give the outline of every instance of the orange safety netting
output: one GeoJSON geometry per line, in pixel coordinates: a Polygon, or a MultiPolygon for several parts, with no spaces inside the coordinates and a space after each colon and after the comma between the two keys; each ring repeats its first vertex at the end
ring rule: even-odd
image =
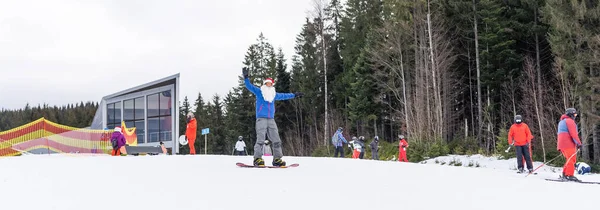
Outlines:
{"type": "MultiPolygon", "coordinates": [[[[28,152],[38,154],[63,153],[97,153],[110,154],[112,149],[109,139],[113,132],[112,130],[96,130],[83,128],[76,128],[58,124],[42,118],[37,120],[10,130],[0,132],[0,156],[13,156],[28,152]]],[[[136,128],[126,128],[125,123],[122,121],[122,130],[128,144],[133,146],[137,145],[137,141],[136,128]]]]}

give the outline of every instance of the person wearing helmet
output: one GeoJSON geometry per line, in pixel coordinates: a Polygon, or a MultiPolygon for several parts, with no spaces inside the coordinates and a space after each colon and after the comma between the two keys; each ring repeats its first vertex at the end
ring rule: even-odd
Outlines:
{"type": "Polygon", "coordinates": [[[518,173],[524,173],[524,162],[525,162],[529,173],[532,173],[533,167],[531,157],[531,152],[530,148],[533,137],[529,128],[527,124],[523,122],[522,116],[517,114],[514,118],[514,122],[509,131],[508,136],[508,144],[515,146],[516,153],[517,159],[517,163],[518,173]]]}
{"type": "Polygon", "coordinates": [[[123,148],[126,144],[126,140],[122,132],[121,127],[118,127],[118,126],[114,128],[114,131],[111,136],[111,140],[113,151],[112,149],[111,155],[114,156],[125,156],[126,154],[127,153],[123,152],[123,148]]]}
{"type": "Polygon", "coordinates": [[[378,150],[379,146],[378,147],[379,137],[377,136],[375,136],[373,141],[370,144],[371,149],[372,153],[372,159],[375,160],[379,160],[378,150]]]}
{"type": "Polygon", "coordinates": [[[354,159],[358,159],[360,155],[361,147],[358,141],[358,138],[354,136],[352,137],[352,141],[348,142],[351,144],[347,145],[351,148],[353,148],[352,158],[354,159]]]}
{"type": "Polygon", "coordinates": [[[186,131],[185,135],[188,142],[189,148],[190,149],[189,154],[192,155],[196,154],[195,148],[194,146],[197,135],[197,123],[193,113],[189,112],[187,115],[187,124],[186,131]]]}
{"type": "Polygon", "coordinates": [[[245,66],[242,70],[245,86],[248,90],[256,96],[256,105],[255,109],[256,121],[256,132],[257,136],[255,145],[254,146],[254,159],[253,164],[256,166],[264,166],[263,153],[262,153],[265,140],[267,135],[272,144],[273,150],[273,159],[272,166],[285,166],[286,162],[281,159],[283,157],[282,146],[275,119],[275,101],[282,100],[287,100],[302,97],[303,93],[298,92],[294,93],[277,93],[274,86],[274,80],[270,78],[266,78],[263,82],[263,85],[259,88],[251,83],[249,77],[249,69],[245,66]]]}
{"type": "Polygon", "coordinates": [[[244,141],[242,136],[238,136],[238,140],[235,145],[236,155],[243,156],[241,155],[245,155],[245,151],[246,145],[244,141]]]}
{"type": "Polygon", "coordinates": [[[366,149],[365,142],[365,138],[364,136],[360,136],[358,139],[359,149],[360,147],[359,153],[359,157],[357,158],[362,159],[364,159],[364,155],[366,151],[367,147],[366,149]]]}
{"type": "Polygon", "coordinates": [[[399,150],[398,161],[403,162],[408,162],[407,155],[407,149],[409,146],[403,135],[399,135],[399,150]]]}
{"type": "Polygon", "coordinates": [[[560,151],[567,161],[565,163],[563,167],[563,175],[559,178],[569,181],[581,181],[575,177],[574,174],[575,167],[574,166],[577,161],[577,151],[583,146],[578,135],[578,130],[575,120],[577,116],[577,112],[575,108],[567,108],[564,115],[563,113],[558,124],[557,145],[557,150],[560,151]]]}
{"type": "Polygon", "coordinates": [[[343,143],[349,144],[342,134],[343,132],[343,128],[341,127],[339,127],[337,131],[333,134],[332,139],[332,144],[333,144],[335,148],[334,157],[338,157],[338,153],[339,153],[339,157],[344,157],[343,143]]]}

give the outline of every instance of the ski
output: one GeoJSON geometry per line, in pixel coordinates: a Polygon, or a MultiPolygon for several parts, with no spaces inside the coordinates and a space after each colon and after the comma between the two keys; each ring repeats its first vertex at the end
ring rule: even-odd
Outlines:
{"type": "Polygon", "coordinates": [[[588,184],[600,184],[600,182],[596,182],[584,181],[572,181],[560,179],[544,179],[548,181],[563,182],[577,183],[588,184]]]}
{"type": "Polygon", "coordinates": [[[284,166],[269,166],[267,165],[263,166],[258,166],[250,165],[243,163],[239,162],[235,164],[239,167],[248,168],[287,168],[298,167],[299,165],[300,164],[296,163],[284,166]]]}

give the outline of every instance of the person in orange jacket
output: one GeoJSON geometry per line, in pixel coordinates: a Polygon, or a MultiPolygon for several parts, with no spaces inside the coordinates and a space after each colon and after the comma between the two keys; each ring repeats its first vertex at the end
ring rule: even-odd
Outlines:
{"type": "Polygon", "coordinates": [[[508,144],[515,146],[516,154],[517,157],[518,173],[524,173],[524,161],[530,174],[533,170],[533,167],[531,157],[531,152],[530,147],[531,141],[533,137],[529,128],[527,124],[522,121],[522,115],[516,115],[514,119],[514,123],[510,128],[508,135],[508,144]],[[522,160],[525,159],[525,161],[522,160]]]}
{"type": "Polygon", "coordinates": [[[187,121],[186,136],[190,150],[189,154],[196,154],[195,148],[194,145],[196,139],[197,129],[197,123],[192,112],[189,112],[187,115],[187,121]]]}
{"type": "Polygon", "coordinates": [[[406,150],[409,146],[403,135],[399,135],[399,150],[398,161],[404,162],[408,162],[407,156],[406,154],[406,150]]]}
{"type": "Polygon", "coordinates": [[[577,160],[577,151],[583,146],[578,135],[578,129],[576,124],[574,120],[577,116],[577,112],[575,108],[567,108],[566,113],[562,115],[558,124],[557,141],[557,147],[558,151],[560,151],[567,161],[563,167],[563,175],[559,178],[571,181],[581,181],[574,176],[575,164],[577,160]]]}

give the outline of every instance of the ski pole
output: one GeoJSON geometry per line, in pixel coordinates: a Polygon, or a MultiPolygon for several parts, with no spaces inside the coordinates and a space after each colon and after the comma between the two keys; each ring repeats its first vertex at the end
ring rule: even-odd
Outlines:
{"type": "MultiPolygon", "coordinates": [[[[559,157],[563,155],[561,154],[559,154],[559,155],[552,159],[544,163],[543,163],[535,169],[530,173],[525,176],[526,177],[528,176],[543,166],[559,157]]],[[[572,155],[568,158],[566,162],[567,162],[576,154],[577,154],[578,151],[579,153],[579,149],[577,149],[577,151],[572,155]]]]}

